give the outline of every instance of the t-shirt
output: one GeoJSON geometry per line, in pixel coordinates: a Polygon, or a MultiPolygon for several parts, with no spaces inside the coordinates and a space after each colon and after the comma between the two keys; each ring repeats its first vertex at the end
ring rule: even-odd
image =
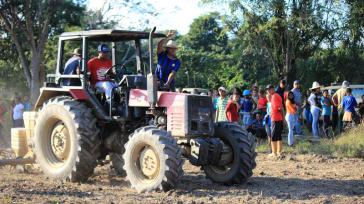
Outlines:
{"type": "Polygon", "coordinates": [[[341,104],[345,111],[348,112],[354,113],[355,111],[355,107],[357,106],[357,102],[354,96],[350,95],[351,96],[344,96],[341,104]]]}
{"type": "Polygon", "coordinates": [[[330,99],[326,97],[322,97],[321,99],[321,103],[323,111],[322,110],[322,115],[326,116],[330,116],[331,115],[331,103],[330,99]],[[326,105],[326,104],[330,104],[330,105],[326,105]]]}
{"type": "Polygon", "coordinates": [[[68,75],[76,74],[76,71],[79,66],[79,60],[82,59],[78,56],[74,56],[72,57],[66,62],[65,67],[63,74],[68,75]]]}
{"type": "Polygon", "coordinates": [[[253,104],[252,99],[246,99],[245,97],[242,101],[242,107],[241,107],[243,112],[251,112],[253,109],[253,104]]]}
{"type": "Polygon", "coordinates": [[[275,93],[274,93],[271,98],[271,109],[270,113],[271,117],[271,121],[283,121],[283,117],[282,112],[283,108],[282,101],[283,101],[281,96],[279,94],[275,93]]]}
{"type": "Polygon", "coordinates": [[[311,93],[311,94],[308,99],[308,101],[310,104],[311,108],[320,109],[321,104],[317,103],[321,101],[322,100],[319,100],[315,93],[311,93]]]}
{"type": "MultiPolygon", "coordinates": [[[[158,62],[157,67],[155,71],[155,75],[157,76],[158,80],[164,83],[168,82],[168,78],[172,71],[173,71],[177,72],[181,64],[179,59],[175,58],[176,59],[171,59],[168,57],[166,52],[161,52],[163,53],[158,54],[158,62]]],[[[174,84],[174,80],[170,83],[173,85],[174,84]]]]}
{"type": "Polygon", "coordinates": [[[222,99],[220,96],[218,99],[218,104],[217,102],[218,108],[218,116],[217,121],[219,122],[223,121],[227,121],[226,112],[226,107],[228,102],[228,98],[226,97],[222,99]]]}
{"type": "Polygon", "coordinates": [[[24,105],[21,103],[19,103],[15,105],[13,109],[13,120],[16,120],[23,119],[23,115],[24,105]]]}
{"type": "Polygon", "coordinates": [[[91,73],[91,85],[93,85],[94,86],[97,82],[102,81],[108,81],[106,77],[105,76],[107,72],[112,66],[112,61],[108,59],[100,59],[96,57],[95,57],[91,59],[87,62],[88,68],[91,73]]]}
{"type": "Polygon", "coordinates": [[[229,122],[238,122],[239,118],[238,109],[237,105],[232,101],[229,101],[226,107],[226,115],[229,122]]]}
{"type": "Polygon", "coordinates": [[[268,101],[266,97],[259,97],[258,101],[257,108],[261,110],[263,109],[264,111],[267,107],[267,105],[268,101]]]}
{"type": "Polygon", "coordinates": [[[24,111],[31,111],[32,107],[31,103],[28,101],[29,102],[24,102],[24,111]]]}
{"type": "Polygon", "coordinates": [[[294,95],[294,100],[297,106],[301,106],[302,104],[302,95],[300,89],[296,88],[294,88],[290,91],[292,91],[294,95]]]}
{"type": "Polygon", "coordinates": [[[285,103],[286,107],[286,110],[288,114],[296,114],[297,111],[296,104],[292,104],[291,101],[287,100],[285,103]]]}
{"type": "Polygon", "coordinates": [[[342,101],[344,97],[346,94],[346,88],[341,88],[337,90],[333,96],[333,98],[337,98],[338,99],[333,101],[337,102],[339,110],[340,109],[342,108],[342,101]]]}

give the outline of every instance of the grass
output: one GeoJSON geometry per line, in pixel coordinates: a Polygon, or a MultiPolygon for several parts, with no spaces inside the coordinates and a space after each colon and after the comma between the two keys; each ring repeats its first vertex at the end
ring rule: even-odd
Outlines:
{"type": "MultiPolygon", "coordinates": [[[[313,143],[306,140],[297,140],[294,147],[289,147],[285,145],[283,150],[287,153],[310,154],[330,155],[332,156],[339,157],[360,158],[364,158],[364,124],[354,129],[338,136],[333,140],[328,140],[324,139],[318,142],[313,143]]],[[[265,152],[269,151],[268,143],[266,142],[257,147],[257,152],[265,152]]]]}

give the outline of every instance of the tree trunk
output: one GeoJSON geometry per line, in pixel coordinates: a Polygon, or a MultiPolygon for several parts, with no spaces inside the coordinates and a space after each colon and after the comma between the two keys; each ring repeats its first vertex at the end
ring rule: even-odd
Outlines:
{"type": "Polygon", "coordinates": [[[33,49],[32,54],[32,59],[30,64],[30,68],[32,76],[30,86],[31,100],[34,105],[35,103],[38,98],[40,91],[41,84],[40,82],[40,78],[41,60],[41,56],[43,55],[33,49]]]}

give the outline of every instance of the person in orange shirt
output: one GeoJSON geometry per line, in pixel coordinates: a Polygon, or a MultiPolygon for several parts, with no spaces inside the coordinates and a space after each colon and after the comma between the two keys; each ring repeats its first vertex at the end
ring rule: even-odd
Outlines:
{"type": "Polygon", "coordinates": [[[282,98],[279,94],[275,92],[274,87],[275,86],[269,85],[266,88],[266,89],[268,93],[271,98],[270,100],[271,106],[270,112],[271,120],[271,128],[272,142],[271,140],[272,153],[268,156],[274,156],[272,157],[280,156],[282,151],[282,141],[283,121],[283,105],[282,98]]]}
{"type": "Polygon", "coordinates": [[[289,132],[288,133],[288,145],[291,146],[293,145],[294,141],[294,130],[297,118],[296,117],[297,109],[294,98],[294,94],[291,90],[288,94],[287,99],[285,103],[286,109],[286,114],[285,119],[287,122],[289,132]]]}

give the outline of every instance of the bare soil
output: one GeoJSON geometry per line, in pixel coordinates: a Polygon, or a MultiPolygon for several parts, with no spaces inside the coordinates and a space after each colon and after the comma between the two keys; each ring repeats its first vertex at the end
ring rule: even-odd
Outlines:
{"type": "Polygon", "coordinates": [[[356,159],[334,158],[324,156],[310,155],[287,155],[281,159],[269,159],[266,154],[259,154],[257,158],[257,167],[252,178],[245,184],[233,186],[226,186],[213,183],[205,177],[199,167],[195,167],[186,162],[184,166],[185,173],[175,189],[167,192],[138,193],[134,190],[129,188],[129,183],[122,178],[117,177],[108,165],[97,167],[95,174],[88,182],[83,184],[55,181],[48,178],[40,172],[31,168],[28,173],[18,173],[14,170],[7,168],[0,169],[0,203],[149,203],[248,203],[364,203],[364,159],[356,159]]]}

